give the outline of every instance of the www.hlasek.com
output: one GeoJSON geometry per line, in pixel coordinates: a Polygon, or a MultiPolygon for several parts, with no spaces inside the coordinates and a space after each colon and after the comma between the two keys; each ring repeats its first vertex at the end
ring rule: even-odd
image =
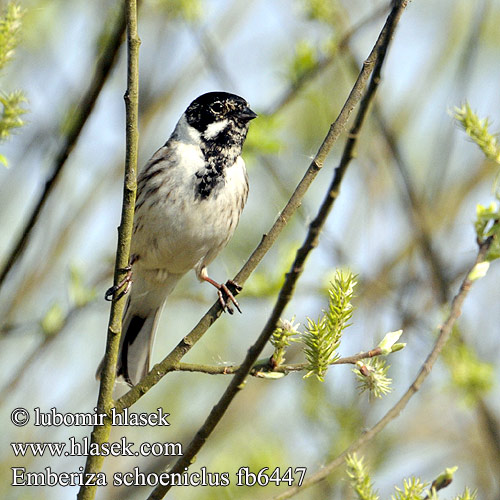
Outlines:
{"type": "MultiPolygon", "coordinates": [[[[122,436],[117,442],[93,443],[87,436],[78,441],[75,437],[70,437],[68,442],[11,442],[13,453],[17,457],[50,455],[56,457],[83,456],[182,456],[183,452],[181,443],[171,442],[144,442],[136,445],[122,436]]],[[[145,473],[135,466],[131,471],[114,473],[110,483],[114,486],[227,486],[231,483],[231,474],[227,472],[208,472],[204,466],[198,471],[188,471],[186,467],[182,473],[169,472],[155,473],[149,472],[145,473]]],[[[11,486],[77,486],[88,485],[105,486],[110,484],[105,472],[85,473],[83,466],[74,472],[58,472],[47,466],[43,471],[28,471],[23,467],[11,467],[12,475],[11,486]]],[[[301,487],[306,471],[305,467],[289,467],[283,470],[277,467],[272,470],[266,467],[254,472],[248,467],[240,467],[235,474],[236,486],[261,486],[285,484],[291,486],[295,484],[301,487]]],[[[39,408],[34,408],[34,426],[89,426],[102,425],[109,416],[94,409],[94,413],[59,413],[55,407],[44,413],[39,408]]],[[[121,413],[111,413],[112,426],[170,426],[168,420],[169,414],[159,407],[155,413],[132,413],[127,410],[121,413]]],[[[17,426],[24,426],[30,421],[31,415],[25,408],[16,408],[11,414],[11,422],[17,426]]]]}

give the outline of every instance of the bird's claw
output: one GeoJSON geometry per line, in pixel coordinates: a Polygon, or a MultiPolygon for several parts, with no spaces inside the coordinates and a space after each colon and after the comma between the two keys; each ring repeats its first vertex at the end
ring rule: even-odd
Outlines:
{"type": "Polygon", "coordinates": [[[119,288],[118,286],[112,286],[106,290],[104,297],[106,301],[112,301],[114,295],[119,288]]]}
{"type": "Polygon", "coordinates": [[[124,279],[117,285],[110,287],[105,293],[105,297],[104,297],[106,301],[112,301],[116,292],[123,288],[123,289],[120,293],[116,298],[117,301],[129,292],[132,284],[132,280],[130,275],[130,277],[124,279]]]}
{"type": "Polygon", "coordinates": [[[240,313],[242,312],[236,299],[235,300],[235,295],[239,293],[242,289],[242,287],[232,280],[228,280],[226,284],[220,284],[214,280],[207,276],[205,269],[204,267],[200,275],[200,279],[206,281],[212,285],[216,288],[218,292],[219,302],[221,305],[223,311],[227,311],[230,315],[234,313],[234,309],[229,302],[233,302],[232,303],[240,313]]]}
{"type": "Polygon", "coordinates": [[[229,279],[226,283],[226,286],[229,287],[234,288],[235,292],[232,293],[236,293],[236,294],[242,291],[243,287],[233,280],[229,279]]]}
{"type": "Polygon", "coordinates": [[[232,280],[228,280],[226,284],[221,284],[218,292],[219,296],[219,300],[223,309],[232,315],[235,311],[229,302],[233,302],[232,303],[241,314],[242,312],[238,303],[234,295],[241,291],[243,288],[232,280]],[[234,293],[229,288],[229,287],[234,288],[234,293]]]}
{"type": "Polygon", "coordinates": [[[106,291],[104,297],[106,301],[113,301],[115,293],[121,290],[120,294],[114,299],[117,300],[121,298],[129,292],[132,284],[132,266],[130,265],[125,268],[119,270],[123,272],[127,272],[125,276],[118,284],[111,287],[106,291]]]}
{"type": "Polygon", "coordinates": [[[232,315],[234,311],[231,305],[227,303],[227,302],[224,297],[224,293],[223,293],[222,289],[218,289],[218,294],[219,302],[221,305],[222,309],[232,315]]]}

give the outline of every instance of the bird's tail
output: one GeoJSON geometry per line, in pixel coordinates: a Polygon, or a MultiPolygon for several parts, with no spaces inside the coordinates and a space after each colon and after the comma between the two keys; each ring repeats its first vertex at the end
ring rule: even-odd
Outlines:
{"type": "MultiPolygon", "coordinates": [[[[153,342],[159,318],[167,297],[173,290],[182,275],[169,275],[161,284],[153,283],[138,272],[134,272],[132,288],[125,308],[120,346],[117,364],[117,377],[122,376],[128,384],[135,385],[148,373],[153,342]]],[[[98,369],[98,375],[102,368],[102,361],[98,369]]]]}

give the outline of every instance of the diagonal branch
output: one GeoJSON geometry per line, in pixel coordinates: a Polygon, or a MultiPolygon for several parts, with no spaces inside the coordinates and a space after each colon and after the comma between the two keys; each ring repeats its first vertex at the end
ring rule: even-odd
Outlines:
{"type": "MultiPolygon", "coordinates": [[[[368,74],[373,73],[370,83],[361,103],[355,122],[351,129],[347,143],[339,165],[335,172],[332,183],[316,217],[310,225],[308,234],[302,246],[298,251],[290,272],[286,276],[285,283],[281,289],[274,308],[263,330],[257,340],[249,350],[240,368],[231,381],[226,390],[184,452],[183,456],[171,467],[170,473],[182,473],[191,463],[210,435],[221,420],[230,404],[243,386],[246,378],[255,362],[269,340],[284,309],[292,296],[295,286],[302,272],[306,260],[311,251],[317,246],[319,234],[334,203],[338,196],[341,182],[347,167],[353,156],[353,150],[358,138],[358,134],[368,110],[369,105],[380,82],[381,69],[386,56],[389,45],[399,20],[407,4],[405,0],[395,2],[384,26],[369,56],[363,65],[358,81],[364,71],[368,70],[368,74]]],[[[333,124],[318,153],[312,164],[320,157],[322,165],[334,142],[330,135],[335,128],[333,124]]],[[[152,492],[147,500],[158,500],[164,497],[171,487],[159,485],[152,492]]]]}
{"type": "MultiPolygon", "coordinates": [[[[463,303],[472,285],[468,272],[463,280],[459,290],[453,299],[448,317],[444,323],[439,329],[439,335],[433,348],[422,365],[414,381],[399,400],[374,426],[364,433],[335,459],[304,481],[300,487],[295,486],[272,498],[272,500],[284,500],[292,497],[306,488],[318,483],[329,475],[336,469],[344,463],[346,457],[356,451],[362,446],[371,440],[402,412],[412,397],[421,387],[423,383],[430,373],[443,348],[447,342],[452,332],[453,326],[460,316],[463,303]]],[[[478,254],[471,270],[479,263],[483,262],[493,239],[491,237],[480,245],[478,254]]]]}
{"type": "MultiPolygon", "coordinates": [[[[139,70],[139,51],[140,41],[137,31],[137,0],[127,0],[125,4],[127,33],[127,89],[124,97],[126,113],[126,148],[123,202],[121,220],[118,230],[118,241],[114,277],[114,285],[118,284],[124,269],[129,264],[130,245],[132,233],[137,184],[138,128],[139,70]]],[[[122,324],[122,316],[126,299],[122,297],[112,301],[108,329],[106,349],[101,377],[97,408],[100,413],[108,413],[113,403],[112,397],[116,374],[116,368],[122,324]]],[[[108,418],[103,425],[95,425],[91,435],[92,444],[100,445],[109,439],[111,428],[111,422],[108,418]]],[[[96,455],[88,455],[85,468],[85,474],[94,474],[100,471],[104,460],[104,456],[96,455]]],[[[78,500],[92,500],[96,493],[96,486],[84,484],[77,495],[78,500]]]]}
{"type": "Polygon", "coordinates": [[[118,58],[118,51],[123,39],[125,28],[125,9],[121,9],[112,32],[98,60],[88,88],[82,99],[78,105],[75,114],[72,118],[71,125],[61,146],[55,158],[52,171],[38,200],[32,211],[26,224],[13,248],[8,256],[0,274],[0,287],[2,286],[8,274],[23,252],[42,211],[57,182],[69,156],[73,150],[103,88],[118,58]]]}

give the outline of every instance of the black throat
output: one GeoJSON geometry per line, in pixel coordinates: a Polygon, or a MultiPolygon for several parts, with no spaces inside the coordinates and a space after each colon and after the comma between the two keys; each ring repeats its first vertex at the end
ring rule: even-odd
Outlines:
{"type": "Polygon", "coordinates": [[[195,173],[195,197],[201,200],[206,199],[212,195],[216,196],[225,179],[225,173],[226,169],[231,167],[241,153],[242,148],[247,132],[247,127],[230,122],[227,126],[214,137],[209,139],[204,138],[202,133],[201,148],[205,161],[204,167],[195,173]]]}

